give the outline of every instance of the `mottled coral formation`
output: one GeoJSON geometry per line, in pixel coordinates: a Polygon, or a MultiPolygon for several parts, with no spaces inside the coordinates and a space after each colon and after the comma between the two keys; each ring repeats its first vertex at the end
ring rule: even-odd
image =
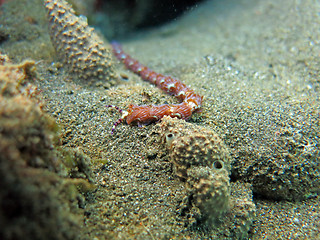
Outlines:
{"type": "Polygon", "coordinates": [[[171,160],[173,163],[176,175],[180,177],[185,182],[187,187],[190,191],[190,195],[185,200],[187,209],[195,205],[200,211],[201,218],[215,219],[228,209],[229,190],[229,181],[230,159],[227,148],[217,134],[210,130],[193,124],[187,123],[186,121],[168,117],[164,117],[162,121],[159,125],[161,134],[169,152],[171,160]]]}
{"type": "Polygon", "coordinates": [[[111,50],[103,42],[96,32],[88,25],[86,17],[82,16],[76,16],[74,11],[66,1],[62,0],[45,0],[45,6],[48,13],[49,29],[52,42],[57,52],[69,70],[70,73],[80,79],[87,81],[105,81],[108,87],[116,84],[116,75],[113,67],[112,54],[111,50]]]}

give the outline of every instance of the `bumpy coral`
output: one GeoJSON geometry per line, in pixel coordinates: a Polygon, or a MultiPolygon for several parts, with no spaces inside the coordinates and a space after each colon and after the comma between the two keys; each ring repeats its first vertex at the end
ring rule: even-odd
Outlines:
{"type": "Polygon", "coordinates": [[[160,131],[169,152],[171,160],[173,163],[176,175],[186,182],[186,186],[190,190],[190,194],[187,199],[189,207],[196,206],[200,211],[201,218],[213,219],[219,216],[228,209],[229,190],[229,179],[230,159],[228,151],[222,140],[212,131],[203,127],[188,123],[186,121],[168,117],[164,117],[160,125],[160,131]]]}
{"type": "Polygon", "coordinates": [[[106,81],[107,85],[106,87],[116,84],[116,76],[113,68],[112,55],[112,51],[103,42],[94,30],[94,29],[88,26],[87,19],[83,16],[76,16],[74,11],[66,1],[62,0],[45,0],[45,6],[48,13],[49,27],[51,39],[56,50],[60,57],[68,68],[70,73],[83,80],[88,81],[106,81]]]}
{"type": "Polygon", "coordinates": [[[216,133],[206,128],[191,124],[183,120],[179,120],[176,118],[164,117],[160,125],[161,133],[164,137],[165,142],[170,152],[171,158],[176,168],[176,172],[179,177],[188,178],[188,171],[190,167],[197,166],[208,167],[217,171],[229,171],[230,167],[230,160],[229,153],[224,143],[216,133]]]}

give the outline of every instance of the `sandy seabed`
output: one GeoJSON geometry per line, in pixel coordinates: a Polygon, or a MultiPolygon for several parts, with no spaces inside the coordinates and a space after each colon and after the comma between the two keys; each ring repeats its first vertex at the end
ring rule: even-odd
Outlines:
{"type": "MultiPolygon", "coordinates": [[[[320,23],[320,1],[263,0],[217,1],[212,0],[199,5],[171,23],[151,30],[139,32],[119,40],[127,53],[157,72],[177,77],[197,92],[205,96],[202,112],[193,116],[189,121],[213,130],[221,137],[229,148],[232,159],[231,181],[233,185],[242,185],[238,189],[252,192],[256,211],[246,239],[318,239],[320,235],[319,179],[320,175],[319,143],[320,23]]],[[[80,148],[91,160],[96,190],[86,195],[86,203],[83,212],[83,224],[80,239],[229,239],[239,237],[224,229],[199,226],[189,226],[189,221],[178,216],[177,207],[187,192],[185,187],[173,173],[171,163],[160,141],[155,123],[141,128],[122,124],[117,127],[114,134],[110,134],[113,124],[119,117],[119,113],[104,106],[111,104],[124,109],[130,104],[152,104],[177,103],[175,99],[136,76],[117,63],[117,72],[128,79],[109,89],[105,89],[103,84],[87,84],[71,78],[59,64],[49,38],[44,10],[40,0],[28,1],[16,0],[22,4],[0,6],[1,16],[7,16],[5,10],[16,12],[20,9],[20,17],[0,18],[0,51],[7,54],[14,61],[30,58],[37,61],[37,79],[34,83],[41,91],[40,95],[45,109],[61,127],[61,148],[80,148]]]]}

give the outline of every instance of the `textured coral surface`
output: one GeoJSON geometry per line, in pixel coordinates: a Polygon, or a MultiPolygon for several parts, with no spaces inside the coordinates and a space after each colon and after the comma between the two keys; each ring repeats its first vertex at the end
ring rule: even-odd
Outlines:
{"type": "Polygon", "coordinates": [[[182,181],[186,182],[186,187],[190,192],[187,199],[189,205],[193,205],[198,208],[203,218],[216,218],[226,211],[229,206],[229,196],[230,192],[229,181],[230,157],[227,148],[219,137],[212,131],[206,128],[198,126],[176,118],[164,117],[158,127],[164,143],[167,147],[170,158],[173,164],[175,173],[182,181]]]}
{"type": "Polygon", "coordinates": [[[48,18],[49,30],[52,42],[57,52],[64,63],[74,77],[87,81],[103,81],[111,86],[116,83],[116,79],[110,47],[107,46],[94,30],[88,24],[85,16],[76,16],[74,11],[66,1],[62,0],[45,0],[45,6],[47,10],[48,18]]]}

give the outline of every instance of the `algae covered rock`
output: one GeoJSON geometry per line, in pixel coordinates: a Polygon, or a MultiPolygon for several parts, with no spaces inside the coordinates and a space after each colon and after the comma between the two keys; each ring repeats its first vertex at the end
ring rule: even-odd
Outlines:
{"type": "Polygon", "coordinates": [[[316,116],[318,109],[311,113],[306,111],[308,104],[299,104],[293,105],[283,102],[280,110],[278,106],[263,106],[255,109],[256,112],[251,111],[243,112],[240,122],[229,128],[233,129],[239,128],[234,136],[228,136],[230,145],[233,146],[232,150],[232,154],[234,161],[232,164],[232,172],[233,178],[252,183],[254,194],[260,198],[279,200],[300,201],[315,196],[320,193],[320,167],[319,158],[320,154],[319,145],[319,121],[316,116]],[[251,133],[242,135],[241,131],[251,133]],[[272,112],[272,114],[263,114],[266,112],[272,112]]]}
{"type": "Polygon", "coordinates": [[[80,205],[83,197],[79,193],[73,180],[66,177],[66,172],[62,162],[57,156],[54,144],[57,137],[57,126],[53,120],[41,110],[41,105],[27,89],[36,89],[25,82],[25,78],[29,78],[28,71],[28,64],[11,64],[0,66],[0,174],[1,178],[0,185],[0,239],[79,239],[79,232],[82,226],[82,212],[80,205]]]}

